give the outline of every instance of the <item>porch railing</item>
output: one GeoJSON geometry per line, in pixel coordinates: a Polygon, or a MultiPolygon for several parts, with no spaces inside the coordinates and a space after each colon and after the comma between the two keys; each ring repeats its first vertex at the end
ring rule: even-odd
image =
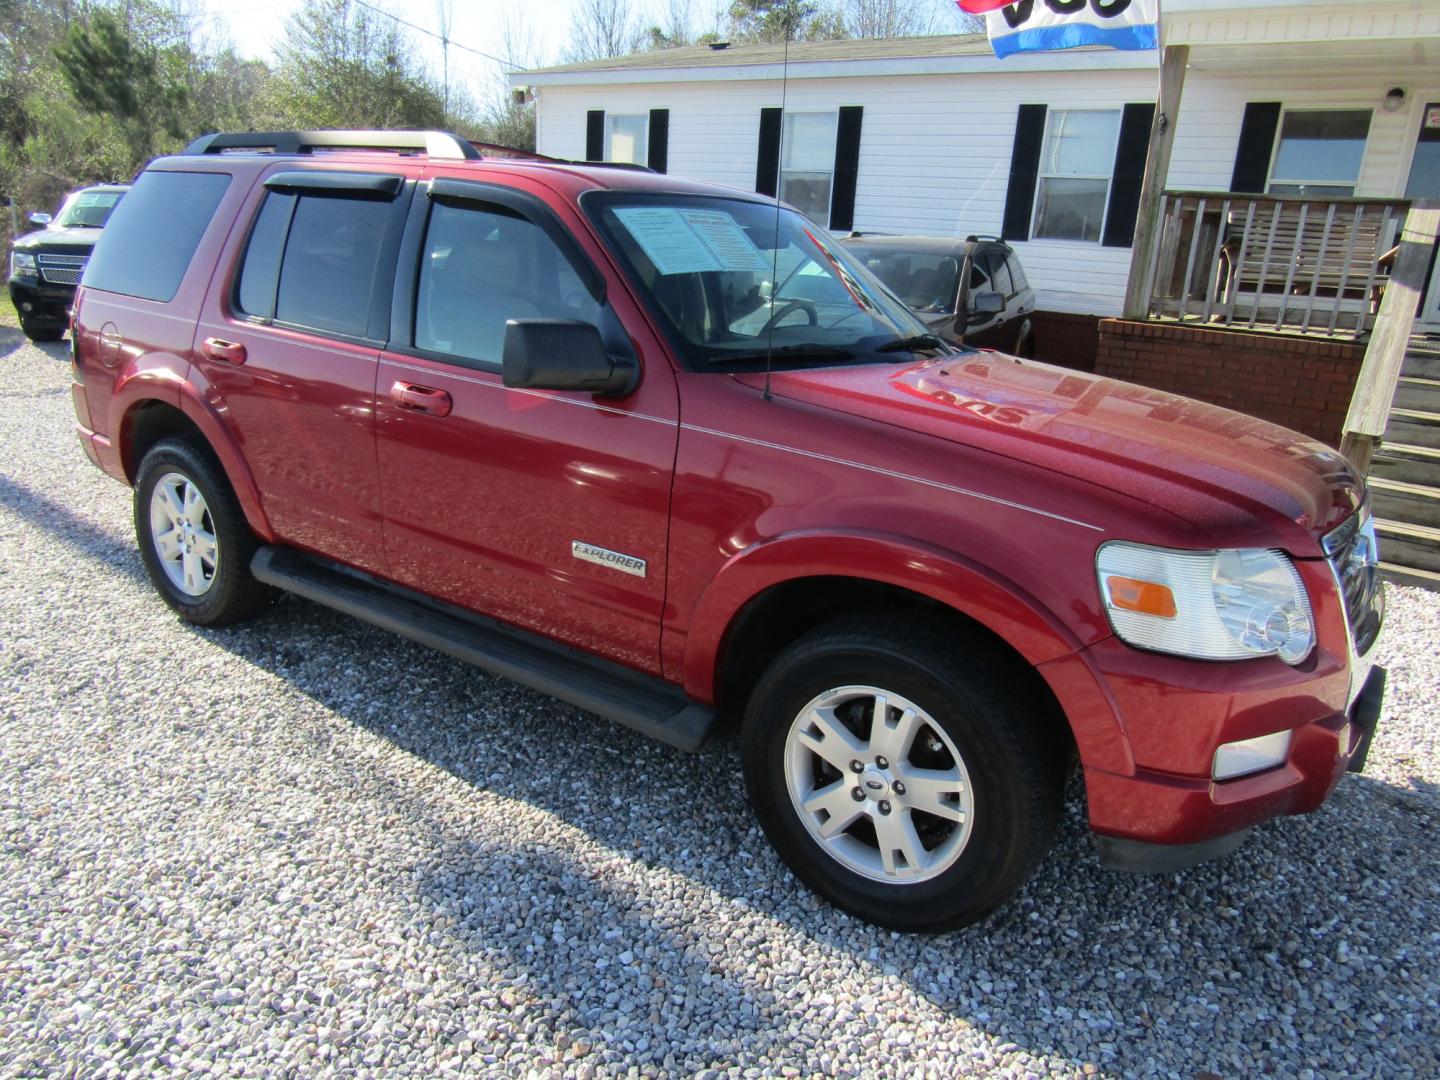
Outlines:
{"type": "Polygon", "coordinates": [[[1399,199],[1320,198],[1171,191],[1163,193],[1149,278],[1144,289],[1148,318],[1223,327],[1344,337],[1362,336],[1371,329],[1388,274],[1388,262],[1410,203],[1399,199]]]}

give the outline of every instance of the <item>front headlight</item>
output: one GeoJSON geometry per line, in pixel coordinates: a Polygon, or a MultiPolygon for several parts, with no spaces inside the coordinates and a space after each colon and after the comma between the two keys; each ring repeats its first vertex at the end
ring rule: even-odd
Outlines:
{"type": "Polygon", "coordinates": [[[34,255],[18,251],[12,251],[11,264],[11,274],[17,276],[35,276],[37,272],[37,265],[34,255]]]}
{"type": "Polygon", "coordinates": [[[1102,545],[1096,559],[1100,593],[1115,634],[1129,644],[1172,654],[1212,660],[1232,660],[1277,655],[1292,666],[1309,656],[1315,641],[1312,611],[1300,576],[1286,555],[1262,548],[1200,552],[1175,551],[1119,541],[1102,545]]]}

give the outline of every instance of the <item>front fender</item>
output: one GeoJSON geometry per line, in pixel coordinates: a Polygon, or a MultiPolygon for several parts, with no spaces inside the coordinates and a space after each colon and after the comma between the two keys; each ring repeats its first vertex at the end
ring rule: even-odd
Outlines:
{"type": "Polygon", "coordinates": [[[760,542],[736,554],[725,563],[700,598],[692,618],[685,648],[684,679],[688,693],[708,699],[714,689],[714,663],[727,627],[747,602],[771,587],[794,579],[835,576],[864,579],[904,588],[938,601],[976,620],[1007,642],[1034,666],[1073,652],[1084,644],[1035,600],[994,572],[952,552],[884,534],[806,530],[760,542]]]}
{"type": "Polygon", "coordinates": [[[932,599],[976,621],[1014,648],[1047,681],[1072,726],[1082,762],[1124,773],[1133,770],[1133,757],[1120,718],[1108,704],[1108,695],[1089,675],[1087,666],[1076,658],[1085,644],[1032,596],[996,572],[956,553],[884,534],[805,531],[786,535],[750,546],[727,561],[699,600],[685,642],[683,676],[686,692],[696,700],[714,701],[717,661],[727,631],[744,606],[769,588],[795,579],[834,576],[861,579],[899,587],[932,599]]]}

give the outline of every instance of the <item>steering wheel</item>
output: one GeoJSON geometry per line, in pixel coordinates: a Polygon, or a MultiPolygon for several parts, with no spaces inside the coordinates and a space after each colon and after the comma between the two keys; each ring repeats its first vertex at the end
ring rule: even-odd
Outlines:
{"type": "Polygon", "coordinates": [[[808,326],[818,326],[818,308],[813,302],[802,299],[794,299],[786,303],[768,319],[759,333],[768,333],[790,314],[797,309],[803,310],[808,318],[808,326]]]}

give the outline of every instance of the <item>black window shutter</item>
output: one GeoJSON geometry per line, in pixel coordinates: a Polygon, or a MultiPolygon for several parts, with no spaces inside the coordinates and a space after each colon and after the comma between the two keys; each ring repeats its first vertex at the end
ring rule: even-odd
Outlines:
{"type": "Polygon", "coordinates": [[[854,209],[857,187],[863,106],[841,106],[839,110],[829,228],[834,231],[850,231],[853,227],[854,209]]]}
{"type": "Polygon", "coordinates": [[[586,143],[585,157],[587,161],[603,161],[605,157],[604,139],[605,129],[605,114],[603,110],[592,110],[587,112],[586,143]]]}
{"type": "Polygon", "coordinates": [[[651,109],[649,115],[648,152],[648,167],[659,173],[666,173],[668,164],[668,131],[669,109],[651,109]]]}
{"type": "Polygon", "coordinates": [[[1276,102],[1247,103],[1245,108],[1235,166],[1230,187],[1230,191],[1248,193],[1263,193],[1267,185],[1269,170],[1283,104],[1276,102]]]}
{"type": "Polygon", "coordinates": [[[1133,243],[1144,171],[1148,154],[1150,134],[1155,110],[1154,103],[1126,104],[1123,111],[1102,245],[1109,247],[1130,247],[1133,243]]]}
{"type": "Polygon", "coordinates": [[[763,108],[761,112],[755,189],[757,193],[774,196],[778,193],[779,162],[782,126],[782,108],[763,108]]]}
{"type": "Polygon", "coordinates": [[[1017,122],[1002,230],[1002,237],[1007,240],[1029,240],[1031,219],[1043,142],[1047,109],[1045,105],[1023,104],[1018,107],[1017,122]]]}

